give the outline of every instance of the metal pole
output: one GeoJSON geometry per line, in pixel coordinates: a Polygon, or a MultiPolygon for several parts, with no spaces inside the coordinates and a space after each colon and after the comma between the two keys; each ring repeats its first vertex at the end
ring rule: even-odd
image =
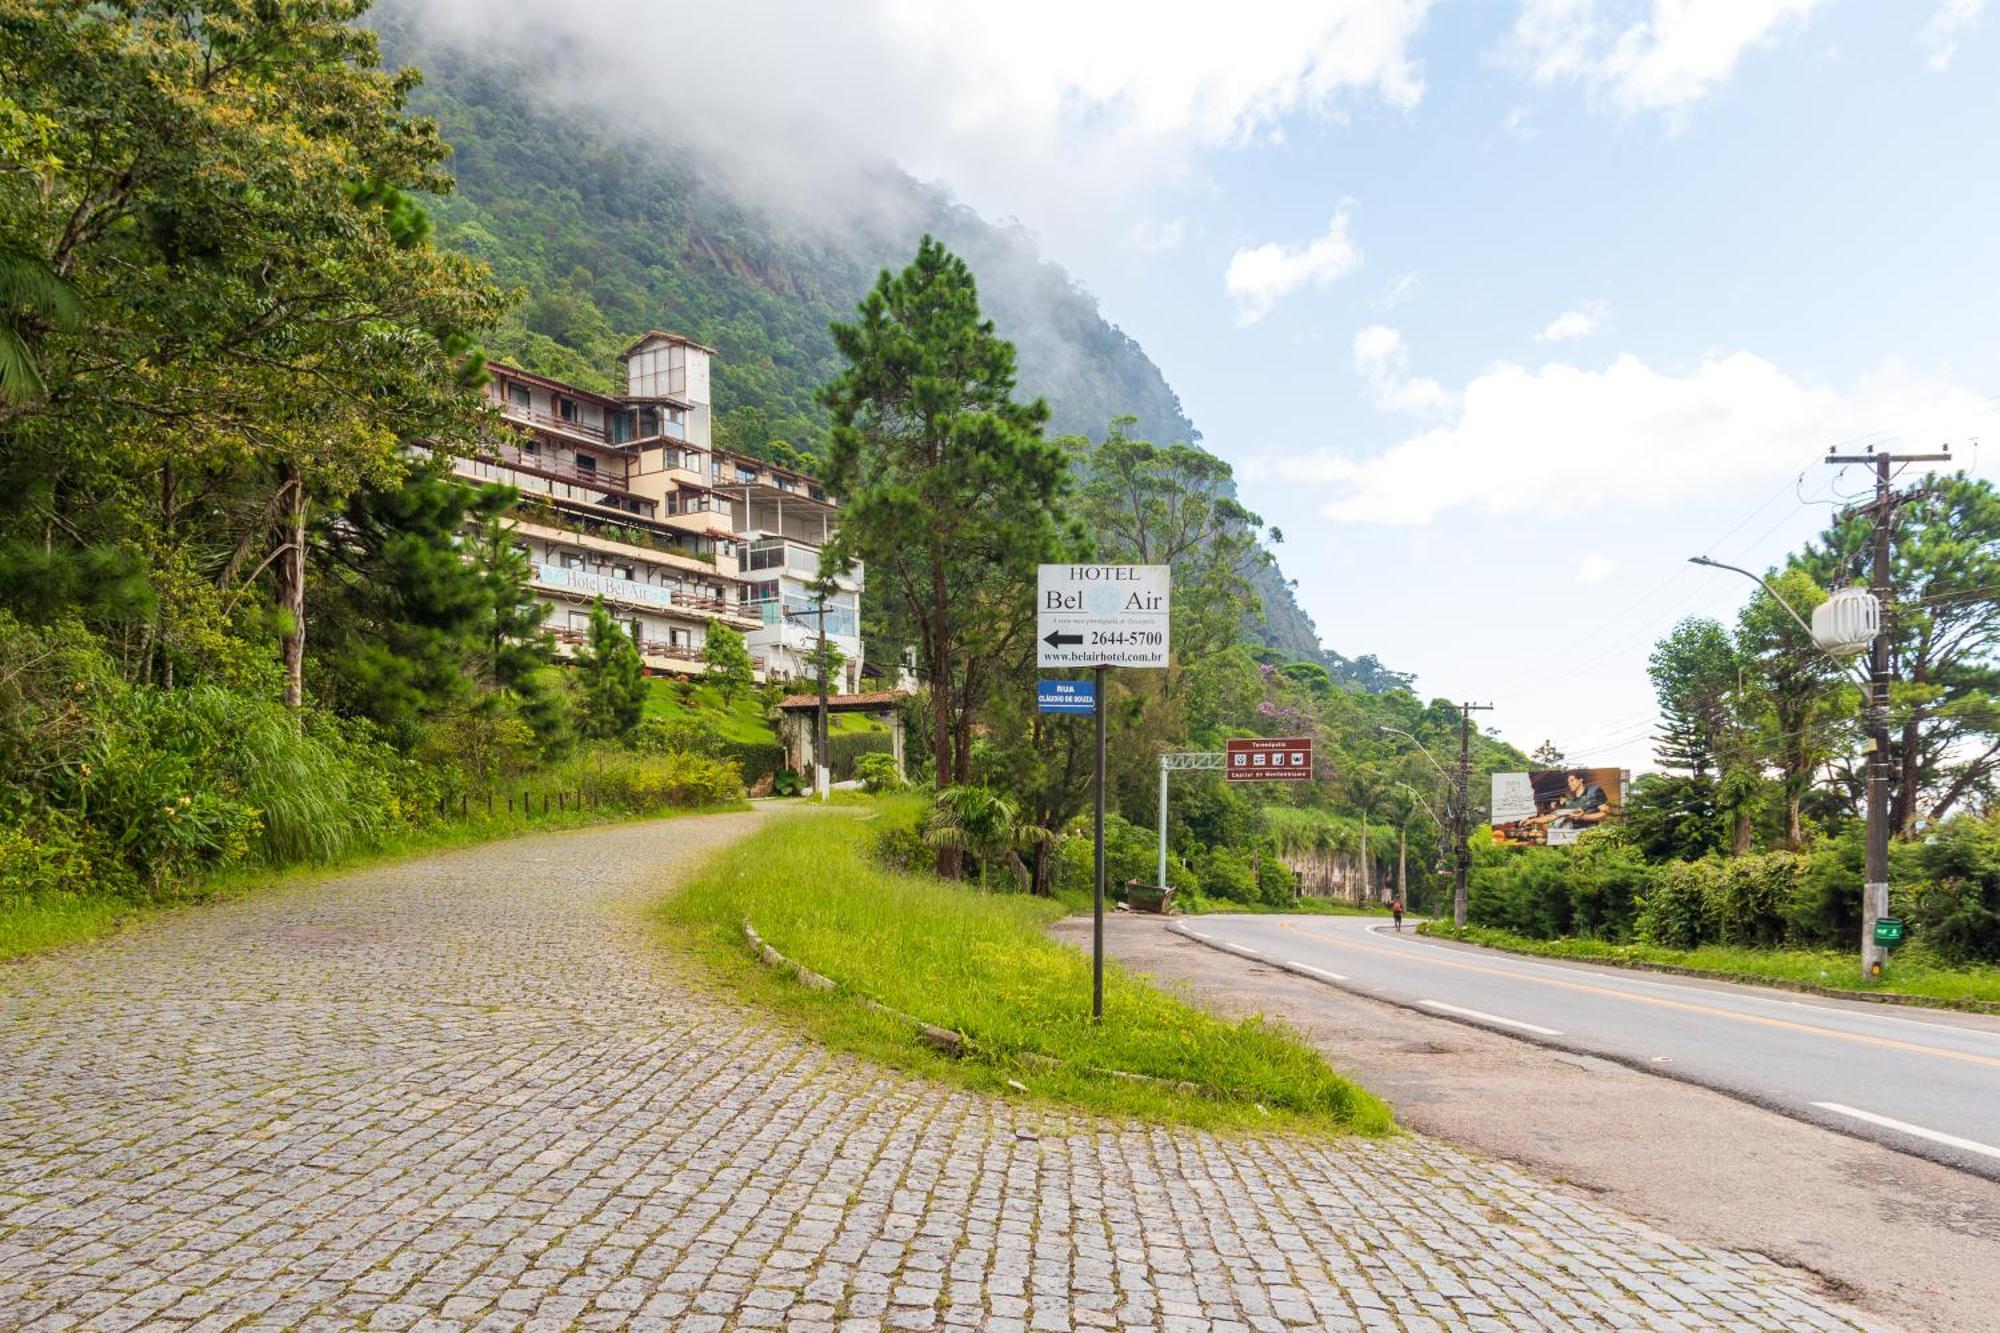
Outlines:
{"type": "Polygon", "coordinates": [[[821,593],[818,602],[818,649],[819,653],[817,726],[815,743],[816,781],[822,802],[830,798],[831,771],[828,753],[828,676],[829,662],[825,624],[826,612],[825,594],[821,593]]]}
{"type": "Polygon", "coordinates": [[[1164,892],[1167,882],[1167,833],[1168,809],[1169,772],[1164,754],[1160,761],[1158,813],[1158,857],[1157,886],[1164,892]]]}
{"type": "Polygon", "coordinates": [[[1100,665],[1094,669],[1094,698],[1096,755],[1095,782],[1093,964],[1092,1016],[1094,1022],[1102,1022],[1103,1002],[1104,923],[1106,876],[1104,835],[1106,808],[1106,666],[1100,665]]]}
{"type": "Polygon", "coordinates": [[[1891,456],[1885,453],[1876,457],[1876,490],[1872,590],[1882,609],[1871,653],[1868,728],[1871,743],[1866,800],[1866,848],[1864,896],[1861,926],[1862,967],[1865,976],[1880,976],[1888,959],[1888,949],[1874,939],[1874,921],[1889,915],[1889,730],[1888,725],[1890,640],[1887,608],[1891,590],[1891,456]]]}
{"type": "Polygon", "coordinates": [[[1454,879],[1453,917],[1455,927],[1462,928],[1466,925],[1469,863],[1467,813],[1469,790],[1469,733],[1471,705],[1467,703],[1461,706],[1460,744],[1456,778],[1456,796],[1452,812],[1455,872],[1454,879]]]}

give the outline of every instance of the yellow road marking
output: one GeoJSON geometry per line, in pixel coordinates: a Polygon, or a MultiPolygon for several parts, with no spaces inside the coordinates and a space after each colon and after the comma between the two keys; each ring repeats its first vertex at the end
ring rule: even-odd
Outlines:
{"type": "Polygon", "coordinates": [[[1661,997],[1432,956],[1423,945],[1414,954],[1405,949],[1385,947],[1326,935],[1282,920],[1276,924],[1328,944],[1413,960],[1431,965],[1458,969],[1631,1001],[1848,1041],[2000,1068],[2000,1058],[1950,1050],[1887,1038],[1848,1032],[1661,997]]]}

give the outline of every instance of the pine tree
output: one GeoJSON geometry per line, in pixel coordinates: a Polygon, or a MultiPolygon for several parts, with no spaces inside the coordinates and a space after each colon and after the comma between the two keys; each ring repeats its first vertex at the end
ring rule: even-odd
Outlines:
{"type": "MultiPolygon", "coordinates": [[[[846,367],[821,394],[833,418],[826,480],[842,504],[842,520],[829,552],[831,568],[861,559],[910,625],[932,699],[934,780],[939,791],[969,779],[975,715],[988,695],[997,665],[1032,632],[1033,567],[1058,549],[1058,509],[1068,485],[1064,451],[1043,437],[1047,405],[1015,402],[1015,351],[982,316],[969,267],[932,238],[924,237],[914,261],[900,275],[883,272],[853,321],[831,329],[846,367]]],[[[955,876],[960,858],[955,848],[938,848],[939,871],[955,876]]]]}
{"type": "Polygon", "coordinates": [[[730,706],[736,693],[753,684],[753,663],[742,635],[733,628],[718,620],[709,625],[702,655],[707,670],[706,679],[717,687],[725,706],[730,706]]]}
{"type": "Polygon", "coordinates": [[[641,720],[647,693],[641,657],[632,637],[613,620],[600,597],[592,607],[587,644],[576,656],[581,692],[578,726],[583,735],[597,739],[623,739],[641,720]]]}

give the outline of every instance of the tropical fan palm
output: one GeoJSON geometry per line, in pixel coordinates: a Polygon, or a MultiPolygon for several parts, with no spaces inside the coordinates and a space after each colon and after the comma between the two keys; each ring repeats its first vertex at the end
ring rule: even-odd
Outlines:
{"type": "Polygon", "coordinates": [[[14,250],[0,249],[0,402],[23,403],[41,397],[47,390],[33,353],[30,337],[38,328],[73,332],[82,322],[82,304],[74,288],[41,258],[14,250]]]}

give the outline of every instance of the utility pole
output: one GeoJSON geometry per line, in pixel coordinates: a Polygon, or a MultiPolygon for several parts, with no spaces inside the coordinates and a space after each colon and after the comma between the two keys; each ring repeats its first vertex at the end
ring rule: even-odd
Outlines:
{"type": "Polygon", "coordinates": [[[1861,456],[1827,455],[1827,464],[1863,464],[1874,468],[1876,485],[1872,509],[1874,522],[1871,590],[1881,610],[1871,651],[1868,696],[1864,714],[1869,741],[1866,799],[1866,852],[1861,933],[1863,975],[1880,977],[1888,959],[1888,947],[1875,939],[1875,921],[1889,916],[1889,753],[1890,603],[1892,592],[1892,519],[1898,498],[1891,489],[1892,469],[1900,463],[1950,461],[1950,453],[1896,455],[1871,449],[1861,456]]]}
{"type": "Polygon", "coordinates": [[[1465,702],[1460,704],[1460,742],[1456,776],[1456,796],[1451,812],[1453,828],[1454,858],[1454,887],[1453,914],[1455,927],[1464,928],[1467,917],[1468,877],[1472,857],[1468,845],[1470,798],[1470,752],[1471,714],[1476,711],[1491,711],[1493,704],[1481,705],[1465,702]]]}

